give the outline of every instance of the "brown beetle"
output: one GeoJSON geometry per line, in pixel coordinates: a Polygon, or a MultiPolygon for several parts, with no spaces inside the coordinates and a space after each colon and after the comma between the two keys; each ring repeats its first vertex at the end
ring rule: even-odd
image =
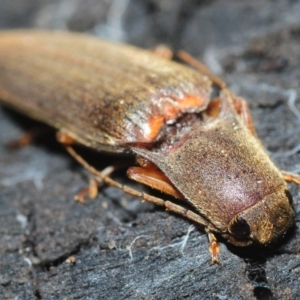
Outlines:
{"type": "Polygon", "coordinates": [[[243,246],[253,244],[270,245],[284,235],[293,223],[294,214],[291,197],[287,189],[285,180],[300,183],[298,175],[280,172],[272,162],[256,137],[248,107],[244,100],[233,95],[220,80],[204,69],[203,73],[173,62],[158,57],[152,53],[129,46],[120,45],[77,34],[27,31],[9,31],[0,33],[0,102],[59,129],[59,140],[65,143],[75,142],[100,151],[135,153],[138,157],[139,167],[130,167],[127,173],[130,178],[171,195],[192,206],[191,210],[118,184],[108,176],[112,168],[101,173],[90,166],[68,145],[68,151],[100,180],[153,203],[163,206],[204,226],[209,236],[212,261],[217,263],[219,248],[214,233],[219,233],[234,245],[243,246]],[[212,83],[219,85],[219,97],[212,98],[212,83]]]}

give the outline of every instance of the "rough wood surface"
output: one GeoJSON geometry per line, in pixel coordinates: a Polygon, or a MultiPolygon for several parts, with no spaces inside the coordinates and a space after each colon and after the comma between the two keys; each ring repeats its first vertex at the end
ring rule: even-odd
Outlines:
{"type": "MultiPolygon", "coordinates": [[[[209,264],[210,256],[207,250],[207,238],[201,229],[191,227],[191,223],[186,220],[128,196],[114,188],[104,187],[96,200],[89,201],[84,205],[73,201],[74,195],[87,184],[88,174],[72,160],[55,141],[51,134],[27,147],[16,151],[8,150],[3,146],[37,124],[5,109],[1,109],[0,115],[0,299],[240,299],[298,299],[300,294],[299,273],[300,260],[299,211],[300,189],[291,183],[290,188],[294,198],[297,215],[294,229],[281,246],[267,253],[257,249],[236,249],[222,242],[221,266],[209,264]],[[77,260],[74,264],[65,261],[72,255],[77,260]]],[[[0,29],[21,27],[56,28],[85,31],[147,47],[165,43],[176,49],[184,49],[201,59],[215,72],[220,74],[234,91],[248,100],[259,136],[279,167],[291,171],[300,171],[300,151],[292,151],[300,143],[300,102],[299,98],[300,66],[300,2],[283,0],[271,1],[221,0],[211,1],[177,0],[121,1],[128,5],[121,8],[120,1],[86,1],[39,1],[33,0],[15,1],[5,0],[0,2],[0,29]]],[[[114,162],[114,158],[91,153],[91,160],[101,166],[114,162]]],[[[115,177],[127,184],[131,183],[121,171],[115,177]]]]}

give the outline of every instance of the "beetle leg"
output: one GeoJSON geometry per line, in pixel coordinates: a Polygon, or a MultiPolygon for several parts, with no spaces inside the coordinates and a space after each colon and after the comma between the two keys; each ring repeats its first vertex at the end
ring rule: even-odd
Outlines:
{"type": "Polygon", "coordinates": [[[6,146],[9,149],[16,149],[21,148],[27,146],[32,143],[36,136],[36,132],[34,131],[28,131],[23,134],[17,139],[9,142],[6,146]]]}
{"type": "MultiPolygon", "coordinates": [[[[83,204],[85,203],[85,197],[87,194],[90,199],[94,199],[96,198],[98,194],[98,190],[102,182],[98,180],[98,181],[93,178],[92,177],[89,181],[89,185],[85,188],[80,191],[74,198],[77,202],[78,201],[83,204]]],[[[103,177],[108,176],[115,171],[116,168],[112,166],[110,166],[101,171],[101,173],[103,177]]]]}
{"type": "Polygon", "coordinates": [[[56,134],[56,138],[58,142],[59,142],[65,146],[69,146],[72,145],[77,144],[77,141],[70,136],[66,133],[62,131],[58,131],[56,134]]]}
{"type": "Polygon", "coordinates": [[[215,263],[220,264],[218,257],[219,251],[220,253],[220,246],[214,234],[207,229],[206,232],[207,232],[210,245],[209,248],[209,252],[211,253],[212,257],[212,263],[213,265],[215,263]]]}
{"type": "Polygon", "coordinates": [[[127,172],[127,175],[129,178],[158,190],[167,194],[171,195],[176,198],[180,199],[184,199],[181,193],[174,187],[166,176],[156,167],[152,164],[152,165],[145,167],[130,167],[127,172]]]}
{"type": "Polygon", "coordinates": [[[300,185],[300,175],[298,174],[291,173],[286,171],[281,171],[281,175],[282,174],[285,181],[289,182],[293,182],[299,185],[300,185]]]}
{"type": "MultiPolygon", "coordinates": [[[[114,167],[109,167],[105,169],[105,170],[101,172],[97,170],[86,161],[70,146],[65,146],[66,149],[71,156],[91,173],[95,176],[96,180],[101,184],[103,182],[107,184],[123,190],[127,193],[142,198],[146,201],[148,201],[160,206],[165,206],[164,200],[145,194],[144,192],[140,192],[118,183],[108,176],[115,170],[114,167]],[[162,202],[158,201],[157,199],[161,200],[162,202]],[[147,195],[147,197],[145,196],[143,195],[147,195]]],[[[168,190],[169,189],[171,195],[176,195],[179,199],[183,199],[183,197],[177,190],[176,193],[178,194],[175,194],[175,189],[171,185],[169,182],[169,187],[165,188],[168,190]],[[173,193],[171,190],[173,188],[173,193]]],[[[162,172],[157,172],[156,176],[157,182],[161,182],[163,185],[163,176],[164,176],[162,172]]],[[[136,170],[134,169],[142,169],[144,168],[132,167],[128,170],[133,169],[132,173],[134,173],[132,177],[137,176],[139,172],[135,173],[136,170]]],[[[145,172],[145,173],[141,175],[141,178],[147,177],[149,173],[145,172]]],[[[153,176],[153,181],[155,185],[155,179],[153,176]]],[[[168,182],[165,182],[167,187],[168,182]]],[[[149,177],[150,181],[151,181],[151,177],[149,177]]],[[[151,186],[151,183],[147,184],[151,186]]],[[[205,224],[207,223],[205,220],[205,224]]]]}
{"type": "Polygon", "coordinates": [[[90,199],[95,199],[98,193],[98,184],[94,179],[90,179],[89,184],[86,188],[82,189],[77,195],[75,195],[74,199],[79,202],[83,204],[85,203],[85,196],[88,195],[90,199]]]}

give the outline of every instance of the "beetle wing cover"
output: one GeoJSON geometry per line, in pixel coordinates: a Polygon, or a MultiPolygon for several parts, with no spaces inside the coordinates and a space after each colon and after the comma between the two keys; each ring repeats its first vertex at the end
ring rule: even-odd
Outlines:
{"type": "Polygon", "coordinates": [[[207,77],[196,71],[176,63],[159,58],[150,52],[133,47],[115,44],[79,34],[30,31],[8,31],[0,34],[0,101],[34,118],[64,131],[77,141],[87,146],[100,150],[119,152],[125,151],[128,144],[137,143],[151,143],[157,139],[165,124],[174,122],[182,114],[186,112],[195,112],[204,110],[209,102],[211,90],[211,82],[207,77]]]}

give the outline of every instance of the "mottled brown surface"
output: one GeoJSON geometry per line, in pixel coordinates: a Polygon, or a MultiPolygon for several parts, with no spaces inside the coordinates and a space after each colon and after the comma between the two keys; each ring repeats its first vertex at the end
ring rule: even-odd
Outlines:
{"type": "Polygon", "coordinates": [[[118,152],[128,151],[128,143],[150,143],[158,139],[159,135],[163,130],[164,123],[173,121],[184,112],[201,111],[205,109],[209,101],[211,92],[211,82],[207,77],[196,71],[165,59],[160,58],[150,52],[132,47],[109,42],[84,35],[59,32],[52,33],[45,31],[22,31],[3,31],[0,38],[0,97],[4,103],[38,120],[46,123],[68,134],[78,142],[94,149],[118,152]],[[184,105],[186,97],[194,99],[191,104],[184,105]]]}
{"type": "MultiPolygon", "coordinates": [[[[297,299],[299,294],[299,254],[298,214],[295,228],[285,243],[271,253],[262,253],[259,249],[241,250],[222,244],[221,266],[209,266],[210,255],[207,250],[207,239],[201,230],[192,230],[183,251],[181,246],[191,223],[185,220],[127,196],[113,188],[105,187],[96,200],[83,205],[74,202],[73,197],[87,182],[87,174],[71,160],[50,136],[26,148],[13,152],[6,150],[4,144],[16,138],[34,124],[6,110],[1,110],[0,123],[0,185],[0,299],[223,299],[256,299],[254,295],[272,292],[275,299],[297,299]],[[75,256],[77,262],[71,265],[64,261],[71,255],[75,256]],[[256,253],[262,256],[254,260],[246,257],[256,253]],[[254,288],[249,279],[256,283],[267,288],[254,288]],[[263,268],[267,274],[268,286],[265,281],[263,268]]],[[[200,58],[227,81],[234,91],[248,100],[258,133],[279,167],[292,171],[299,171],[299,151],[287,152],[299,145],[300,119],[292,105],[288,106],[288,100],[299,95],[300,1],[243,1],[158,1],[130,1],[124,13],[117,14],[122,8],[111,9],[111,1],[100,1],[92,0],[88,3],[75,1],[15,1],[5,0],[0,2],[0,28],[24,27],[59,28],[97,33],[143,46],[151,47],[163,42],[173,47],[184,49],[200,58]]],[[[114,162],[114,158],[91,154],[91,160],[102,167],[109,163],[114,162]]],[[[299,188],[294,185],[289,186],[295,202],[295,209],[298,213],[299,188]]],[[[121,172],[116,178],[126,183],[130,183],[121,172]]],[[[298,98],[294,104],[300,110],[298,98]]]]}

